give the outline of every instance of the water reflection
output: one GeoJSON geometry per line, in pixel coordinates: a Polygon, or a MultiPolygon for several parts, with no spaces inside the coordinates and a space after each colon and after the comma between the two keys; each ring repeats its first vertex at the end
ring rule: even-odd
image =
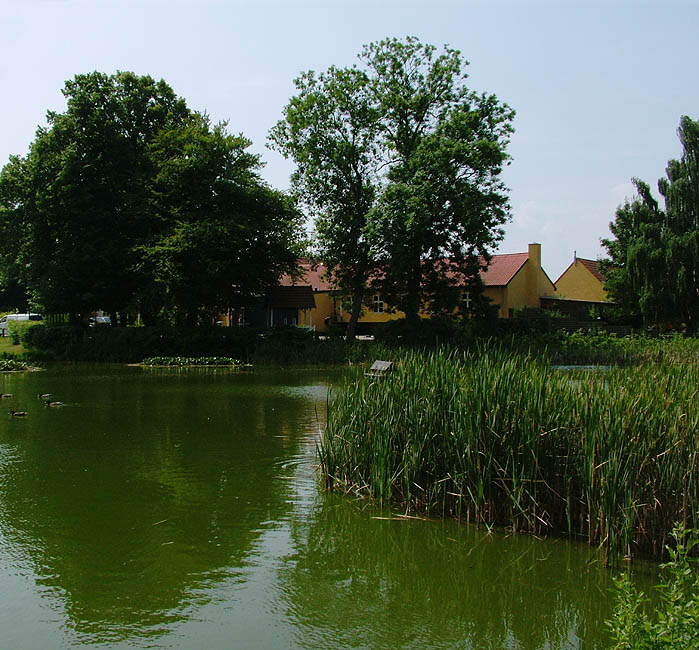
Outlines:
{"type": "Polygon", "coordinates": [[[290,507],[288,482],[279,480],[279,463],[296,452],[299,430],[305,430],[315,397],[294,386],[288,391],[284,378],[238,377],[229,373],[193,373],[182,380],[182,373],[114,370],[99,376],[56,373],[15,382],[15,398],[26,403],[31,415],[24,421],[4,421],[0,427],[0,491],[1,551],[21,556],[32,568],[38,584],[62,601],[70,629],[93,642],[113,641],[136,635],[157,635],[189,615],[193,599],[199,607],[208,599],[206,586],[243,575],[251,547],[269,522],[283,518],[290,507]],[[38,390],[58,394],[67,405],[60,410],[42,408],[36,397],[38,390]]]}
{"type": "Polygon", "coordinates": [[[16,395],[7,407],[28,409],[26,421],[0,416],[0,647],[33,649],[80,646],[189,648],[196,647],[436,647],[550,649],[605,647],[604,621],[609,615],[611,574],[594,561],[597,555],[587,547],[520,536],[489,535],[455,522],[379,519],[390,515],[359,501],[318,490],[314,473],[316,437],[325,417],[327,386],[340,378],[338,374],[297,371],[238,374],[223,370],[193,371],[101,367],[57,369],[32,375],[0,376],[0,392],[16,395]],[[67,405],[61,409],[45,409],[36,395],[48,391],[67,405]]]}
{"type": "Polygon", "coordinates": [[[297,520],[293,532],[298,552],[279,573],[290,616],[298,623],[297,644],[303,647],[343,646],[364,647],[565,648],[602,648],[607,641],[602,622],[609,616],[611,575],[594,560],[595,555],[585,546],[546,542],[524,536],[488,535],[471,527],[448,522],[376,519],[381,514],[362,504],[349,509],[345,499],[321,495],[311,517],[297,520]]]}

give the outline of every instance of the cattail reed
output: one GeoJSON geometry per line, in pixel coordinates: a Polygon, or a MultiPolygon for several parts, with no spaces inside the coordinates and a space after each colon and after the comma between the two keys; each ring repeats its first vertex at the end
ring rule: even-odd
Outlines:
{"type": "Polygon", "coordinates": [[[444,350],[404,353],[389,376],[376,379],[365,376],[357,367],[330,404],[327,426],[318,453],[329,488],[353,490],[384,501],[400,502],[410,509],[455,516],[472,522],[499,525],[534,534],[565,534],[586,539],[602,548],[609,561],[639,552],[660,556],[675,521],[697,529],[699,522],[699,412],[697,396],[699,367],[696,363],[646,364],[600,372],[561,372],[540,359],[484,347],[470,354],[444,350]]]}

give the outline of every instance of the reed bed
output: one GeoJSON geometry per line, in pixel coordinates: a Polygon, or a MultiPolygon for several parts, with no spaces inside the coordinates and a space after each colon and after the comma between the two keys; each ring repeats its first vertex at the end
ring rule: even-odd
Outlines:
{"type": "Polygon", "coordinates": [[[699,410],[697,406],[699,367],[696,363],[657,364],[647,363],[631,368],[615,368],[603,373],[563,373],[537,357],[509,353],[500,348],[482,348],[470,353],[443,350],[404,353],[391,374],[378,380],[364,376],[362,367],[354,369],[329,406],[328,421],[318,451],[327,486],[366,494],[379,500],[400,502],[408,509],[454,516],[487,525],[502,525],[533,534],[563,534],[582,537],[604,549],[608,561],[638,552],[660,556],[676,521],[696,529],[699,523],[699,410]]]}

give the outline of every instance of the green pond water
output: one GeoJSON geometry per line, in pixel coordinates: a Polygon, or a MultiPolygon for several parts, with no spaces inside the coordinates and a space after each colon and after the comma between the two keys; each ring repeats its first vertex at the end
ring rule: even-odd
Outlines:
{"type": "MultiPolygon", "coordinates": [[[[327,494],[316,481],[315,450],[325,418],[328,389],[341,380],[341,371],[297,370],[236,372],[225,369],[151,369],[98,366],[51,368],[43,372],[0,374],[0,392],[14,395],[0,401],[0,648],[35,650],[61,648],[515,648],[519,649],[602,648],[608,644],[604,621],[610,614],[612,573],[601,566],[596,552],[585,545],[484,531],[452,521],[401,520],[353,497],[327,494]],[[46,392],[66,405],[48,409],[36,395],[46,392]],[[11,418],[10,409],[28,411],[26,418],[11,418]]],[[[635,577],[646,589],[655,571],[639,563],[635,577]]]]}

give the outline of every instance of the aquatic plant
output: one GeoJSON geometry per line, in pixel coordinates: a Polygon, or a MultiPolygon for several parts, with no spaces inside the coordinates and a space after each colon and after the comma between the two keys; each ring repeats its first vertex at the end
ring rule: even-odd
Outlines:
{"type": "Polygon", "coordinates": [[[502,525],[539,535],[549,533],[581,536],[605,549],[608,560],[640,550],[660,555],[675,521],[699,525],[699,411],[696,398],[699,375],[698,364],[643,364],[633,368],[615,368],[604,373],[564,373],[535,356],[511,354],[500,347],[481,346],[470,354],[449,350],[405,353],[395,358],[396,368],[389,376],[376,380],[364,376],[361,369],[355,370],[330,404],[327,424],[318,451],[328,487],[354,491],[382,500],[397,501],[412,509],[451,515],[489,525],[502,525]]]}
{"type": "Polygon", "coordinates": [[[6,358],[0,358],[0,372],[15,371],[27,370],[30,368],[26,362],[10,357],[6,358]]]}
{"type": "Polygon", "coordinates": [[[649,599],[634,587],[628,575],[624,573],[615,580],[617,602],[612,619],[607,622],[612,632],[615,650],[699,650],[699,561],[691,555],[694,548],[699,546],[699,532],[685,530],[677,526],[672,533],[674,545],[667,548],[670,560],[661,566],[664,576],[658,587],[658,601],[652,612],[648,612],[649,599]]]}
{"type": "Polygon", "coordinates": [[[227,357],[221,357],[213,356],[211,357],[150,357],[143,360],[140,365],[147,366],[186,367],[191,366],[242,366],[242,361],[227,357]]]}

